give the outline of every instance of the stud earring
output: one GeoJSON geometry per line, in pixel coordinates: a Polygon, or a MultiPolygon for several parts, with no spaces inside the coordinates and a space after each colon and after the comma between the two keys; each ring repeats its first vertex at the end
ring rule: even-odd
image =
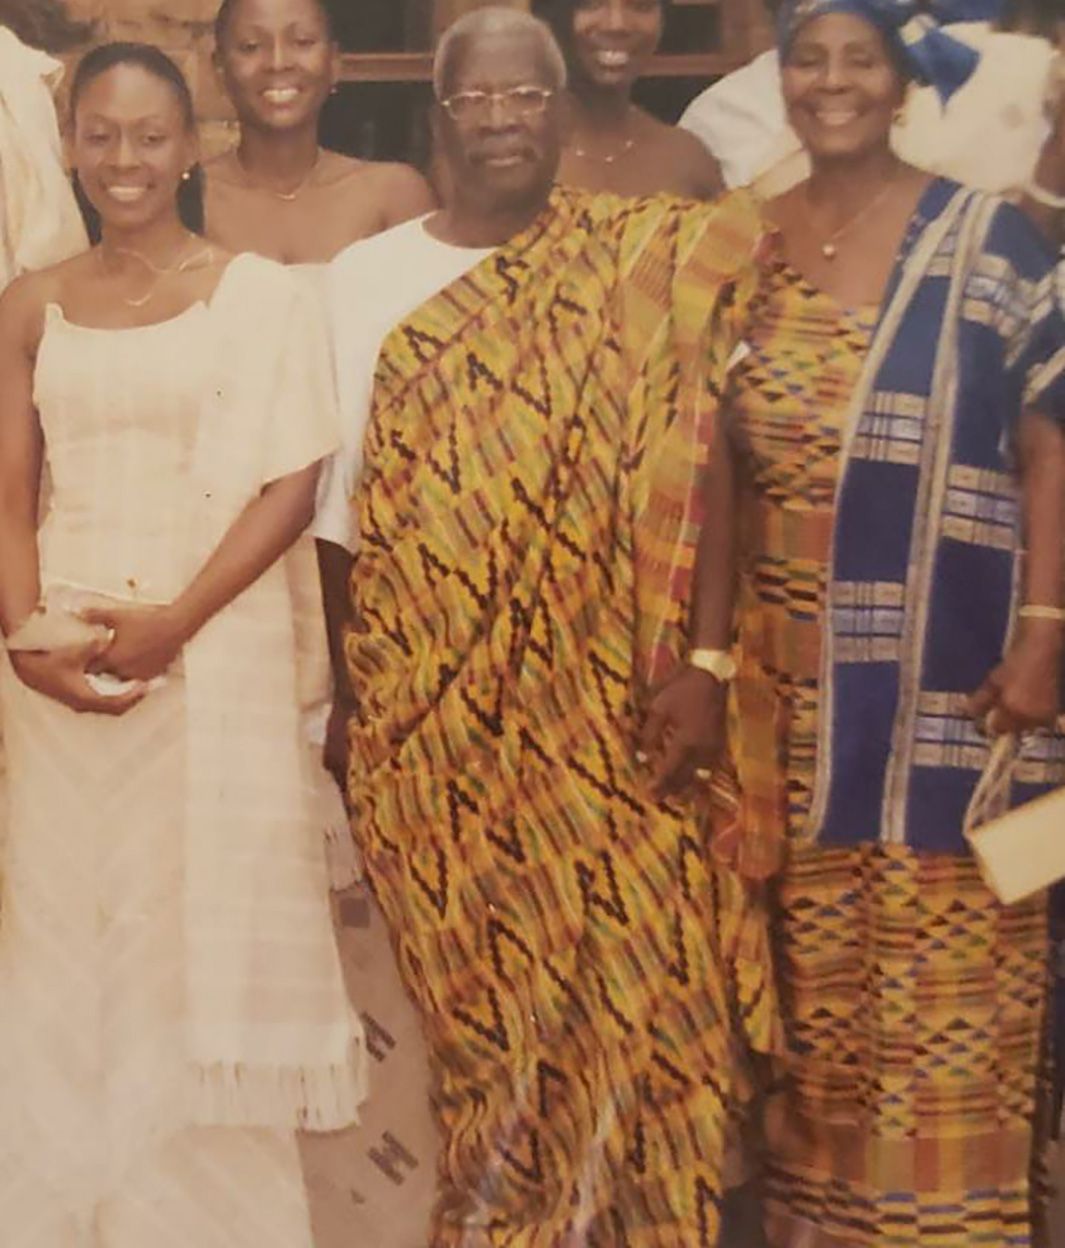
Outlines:
{"type": "Polygon", "coordinates": [[[192,169],[186,169],[181,176],[181,180],[184,182],[188,182],[192,176],[192,169]]]}

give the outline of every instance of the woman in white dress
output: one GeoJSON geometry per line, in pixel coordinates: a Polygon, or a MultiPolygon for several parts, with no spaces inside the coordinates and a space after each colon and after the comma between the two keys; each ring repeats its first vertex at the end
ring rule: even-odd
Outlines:
{"type": "Polygon", "coordinates": [[[336,442],[329,355],[313,298],[277,264],[207,243],[180,218],[178,190],[197,157],[191,97],[178,68],[146,45],[109,44],[84,58],[72,85],[74,161],[82,194],[99,218],[101,243],[75,259],[17,280],[0,299],[0,620],[9,649],[0,674],[11,773],[0,943],[0,1221],[5,1248],[311,1248],[311,1234],[295,1139],[296,1129],[335,1130],[353,1121],[363,1093],[363,1037],[345,997],[328,907],[325,851],[310,806],[300,738],[291,603],[280,557],[311,519],[319,463],[336,442]],[[37,497],[44,462],[54,483],[50,509],[38,532],[37,497]]]}

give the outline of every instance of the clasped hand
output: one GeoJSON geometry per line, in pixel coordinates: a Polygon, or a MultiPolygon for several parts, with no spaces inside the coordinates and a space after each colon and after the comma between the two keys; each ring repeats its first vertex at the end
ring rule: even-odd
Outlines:
{"type": "Polygon", "coordinates": [[[92,672],[106,672],[127,680],[146,682],[164,674],[178,656],[186,639],[172,607],[164,605],[154,606],[111,605],[84,609],[79,613],[86,622],[106,629],[110,640],[105,650],[93,660],[88,670],[92,672]]]}
{"type": "Polygon", "coordinates": [[[164,673],[178,655],[186,639],[172,609],[165,606],[113,606],[85,608],[79,615],[97,630],[97,636],[81,644],[44,651],[12,651],[10,658],[17,675],[26,685],[80,713],[122,715],[140,702],[148,690],[148,682],[164,673]],[[113,695],[99,693],[88,680],[89,675],[104,672],[135,683],[128,689],[113,695]]]}

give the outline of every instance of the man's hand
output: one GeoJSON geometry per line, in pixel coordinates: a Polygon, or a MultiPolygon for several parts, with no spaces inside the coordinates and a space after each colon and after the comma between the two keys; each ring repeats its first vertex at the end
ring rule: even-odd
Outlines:
{"type": "Polygon", "coordinates": [[[710,673],[684,664],[661,687],[650,702],[640,736],[640,751],[651,768],[653,789],[659,798],[684,791],[699,779],[698,772],[713,766],[725,744],[726,686],[710,673]]]}
{"type": "Polygon", "coordinates": [[[346,801],[348,770],[348,721],[353,712],[349,703],[338,694],[334,698],[326,725],[322,761],[325,768],[334,779],[346,801]]]}

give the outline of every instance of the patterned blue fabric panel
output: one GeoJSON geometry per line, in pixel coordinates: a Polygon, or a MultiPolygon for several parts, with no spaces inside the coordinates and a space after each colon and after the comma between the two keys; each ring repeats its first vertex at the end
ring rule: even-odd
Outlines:
{"type": "MultiPolygon", "coordinates": [[[[1016,209],[939,179],[926,190],[903,247],[877,333],[893,337],[877,345],[884,351],[854,428],[839,488],[826,645],[831,719],[818,782],[823,789],[819,838],[830,845],[876,840],[900,841],[931,852],[964,853],[963,818],[988,757],[988,745],[966,716],[964,701],[1002,657],[1012,624],[1021,535],[1014,445],[1020,414],[1029,406],[1065,423],[1065,323],[1055,295],[1054,262],[1038,233],[1016,209]],[[889,331],[890,307],[923,235],[944,211],[960,207],[955,219],[925,264],[899,322],[889,331]]],[[[1065,780],[1065,740],[1045,735],[1027,742],[1017,769],[1013,798],[1023,801],[1065,780]]]]}

